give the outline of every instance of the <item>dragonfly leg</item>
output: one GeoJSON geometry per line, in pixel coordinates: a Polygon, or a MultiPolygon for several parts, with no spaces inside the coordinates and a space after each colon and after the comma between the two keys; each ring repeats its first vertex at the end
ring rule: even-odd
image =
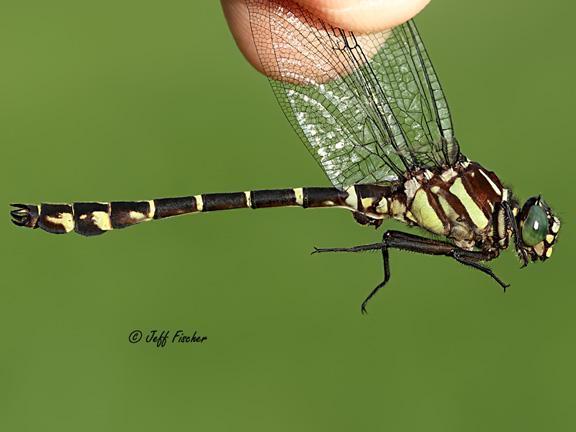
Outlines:
{"type": "Polygon", "coordinates": [[[381,243],[377,243],[346,248],[315,248],[313,253],[336,252],[360,252],[380,249],[382,252],[384,268],[384,280],[374,288],[363,302],[361,306],[361,311],[366,314],[366,306],[369,300],[387,283],[390,278],[390,270],[388,249],[396,249],[431,255],[447,256],[452,258],[462,264],[479,270],[493,278],[499,285],[505,289],[509,286],[496,276],[491,269],[481,265],[479,262],[484,261],[488,261],[498,256],[493,253],[485,251],[470,251],[459,248],[453,244],[398,231],[388,231],[385,232],[381,243]]]}
{"type": "Polygon", "coordinates": [[[375,287],[361,304],[361,314],[367,314],[366,306],[369,300],[387,283],[390,278],[389,258],[388,247],[386,240],[386,235],[388,232],[384,234],[383,242],[346,248],[314,248],[312,254],[330,252],[360,252],[376,250],[381,250],[383,258],[384,272],[384,280],[375,287]]]}
{"type": "Polygon", "coordinates": [[[476,258],[471,258],[467,256],[466,252],[470,251],[457,250],[452,254],[453,258],[462,264],[466,265],[481,271],[488,275],[498,283],[502,287],[504,291],[511,285],[507,284],[497,277],[491,269],[482,265],[478,263],[476,258]]]}
{"type": "Polygon", "coordinates": [[[441,255],[451,257],[462,264],[479,270],[488,275],[493,279],[505,290],[510,285],[505,283],[499,278],[494,273],[491,269],[478,263],[491,260],[497,256],[497,253],[486,251],[473,251],[465,250],[446,242],[425,238],[402,232],[393,231],[389,231],[384,234],[383,243],[386,243],[387,247],[410,251],[420,253],[434,255],[441,255]]]}
{"type": "Polygon", "coordinates": [[[366,306],[368,302],[378,291],[381,288],[387,283],[390,278],[389,256],[388,247],[384,244],[381,250],[382,251],[384,270],[384,280],[375,287],[364,300],[361,305],[361,314],[367,314],[366,306]]]}
{"type": "Polygon", "coordinates": [[[373,243],[375,244],[362,245],[353,247],[345,248],[318,248],[314,247],[312,254],[330,252],[360,252],[374,250],[379,250],[383,248],[383,243],[373,243]]]}
{"type": "Polygon", "coordinates": [[[513,214],[512,210],[508,201],[504,201],[502,204],[504,211],[506,221],[506,225],[512,227],[513,238],[516,251],[523,263],[522,267],[526,267],[528,263],[528,256],[526,252],[522,246],[518,226],[516,220],[513,214]]]}

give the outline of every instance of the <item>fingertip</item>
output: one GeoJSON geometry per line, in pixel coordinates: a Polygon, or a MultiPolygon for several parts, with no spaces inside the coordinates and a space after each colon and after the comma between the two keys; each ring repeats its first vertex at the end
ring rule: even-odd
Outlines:
{"type": "Polygon", "coordinates": [[[234,39],[238,47],[249,63],[259,71],[264,73],[253,39],[248,9],[245,0],[221,0],[223,11],[234,39]]]}
{"type": "Polygon", "coordinates": [[[416,16],[431,0],[296,0],[296,2],[333,26],[360,33],[365,33],[381,31],[396,26],[416,16]]]}
{"type": "MultiPolygon", "coordinates": [[[[410,19],[426,6],[430,0],[271,0],[271,3],[280,5],[288,10],[293,9],[296,3],[323,20],[334,26],[360,33],[365,33],[381,31],[398,25],[410,19]]],[[[249,11],[245,0],[221,0],[224,13],[234,39],[240,50],[251,65],[264,74],[274,77],[277,71],[273,70],[267,70],[262,64],[253,37],[249,11]]],[[[270,5],[264,1],[256,1],[250,6],[255,14],[264,13],[270,5]]],[[[263,29],[261,36],[265,37],[269,30],[263,29]]]]}

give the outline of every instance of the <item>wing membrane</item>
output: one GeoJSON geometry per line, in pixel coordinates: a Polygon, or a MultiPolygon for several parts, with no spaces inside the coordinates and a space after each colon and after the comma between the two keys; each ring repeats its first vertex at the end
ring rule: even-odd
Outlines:
{"type": "Polygon", "coordinates": [[[389,31],[357,36],[350,32],[330,26],[290,1],[246,0],[255,44],[263,68],[270,77],[271,85],[287,118],[334,185],[339,187],[361,183],[374,183],[399,180],[410,170],[451,164],[457,156],[457,149],[447,104],[429,59],[413,23],[409,22],[389,31]]]}
{"type": "Polygon", "coordinates": [[[453,164],[459,156],[459,148],[454,136],[452,122],[447,102],[430,59],[413,21],[409,21],[391,30],[385,44],[371,60],[370,64],[408,138],[413,165],[417,167],[433,167],[453,164]]]}

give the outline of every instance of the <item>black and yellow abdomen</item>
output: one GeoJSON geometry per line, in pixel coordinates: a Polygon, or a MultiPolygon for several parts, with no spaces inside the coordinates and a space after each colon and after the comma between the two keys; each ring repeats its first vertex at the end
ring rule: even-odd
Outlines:
{"type": "Polygon", "coordinates": [[[17,225],[42,229],[50,233],[63,234],[74,231],[82,235],[91,236],[153,220],[186,214],[246,208],[256,209],[261,208],[296,206],[306,208],[343,208],[353,212],[358,222],[378,226],[387,218],[394,218],[411,225],[417,225],[435,234],[449,237],[462,247],[470,248],[482,238],[492,228],[495,210],[505,191],[496,176],[475,163],[461,162],[451,168],[438,172],[423,170],[412,175],[404,183],[355,185],[344,189],[316,187],[205,194],[184,197],[137,201],[95,202],[84,202],[69,204],[46,204],[34,205],[16,204],[12,214],[13,220],[17,225]]]}

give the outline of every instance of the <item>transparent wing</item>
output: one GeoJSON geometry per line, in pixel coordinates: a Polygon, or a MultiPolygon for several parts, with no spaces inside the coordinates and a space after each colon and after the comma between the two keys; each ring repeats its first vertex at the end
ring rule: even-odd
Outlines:
{"type": "Polygon", "coordinates": [[[452,164],[459,155],[453,133],[448,107],[432,66],[413,23],[409,22],[388,31],[358,36],[325,23],[290,1],[246,0],[254,41],[263,69],[267,74],[280,105],[288,119],[335,186],[400,180],[407,172],[424,167],[436,167],[452,164]]]}
{"type": "Polygon", "coordinates": [[[389,31],[389,36],[384,45],[370,61],[369,66],[373,71],[407,137],[413,166],[421,168],[451,165],[460,157],[459,148],[455,138],[450,114],[447,102],[433,66],[413,21],[409,21],[389,31]]]}

